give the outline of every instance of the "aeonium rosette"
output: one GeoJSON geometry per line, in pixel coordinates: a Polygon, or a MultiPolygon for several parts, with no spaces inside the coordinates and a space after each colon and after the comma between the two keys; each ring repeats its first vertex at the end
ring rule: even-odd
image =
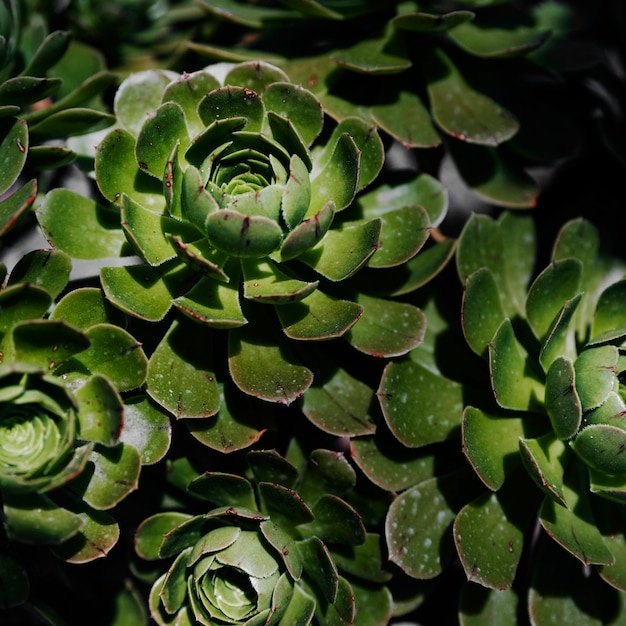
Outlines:
{"type": "MultiPolygon", "coordinates": [[[[292,83],[280,69],[261,61],[231,66],[219,66],[188,74],[151,70],[130,75],[119,87],[114,104],[119,125],[102,140],[95,155],[95,173],[101,193],[112,203],[109,208],[65,190],[49,192],[37,215],[44,231],[54,244],[76,258],[112,257],[128,252],[128,242],[143,264],[102,268],[101,281],[108,300],[124,311],[148,321],[160,322],[174,309],[162,338],[151,357],[146,387],[150,396],[179,418],[214,418],[238,392],[274,403],[289,404],[306,393],[314,382],[310,355],[304,366],[296,353],[302,343],[343,337],[360,352],[385,357],[404,353],[423,339],[424,319],[418,308],[370,293],[353,277],[363,268],[391,268],[413,259],[445,212],[445,195],[436,181],[427,177],[397,188],[386,186],[354,199],[378,175],[383,163],[383,147],[376,130],[358,118],[350,117],[327,126],[320,103],[310,91],[292,83]],[[217,331],[228,331],[226,366],[216,353],[217,331]]],[[[194,434],[209,445],[228,450],[250,445],[268,425],[231,415],[239,409],[231,407],[215,419],[226,420],[218,429],[214,420],[195,419],[194,434]]],[[[341,373],[343,386],[350,379],[350,393],[363,397],[363,387],[341,373]]],[[[406,273],[424,278],[424,270],[406,273]]],[[[365,414],[359,422],[374,426],[365,414]]],[[[248,407],[242,415],[259,412],[248,407]]],[[[339,427],[332,432],[353,433],[339,427]]]]}
{"type": "Polygon", "coordinates": [[[121,315],[106,303],[100,289],[80,288],[54,302],[69,280],[70,259],[60,251],[37,250],[26,255],[17,264],[0,292],[0,474],[0,497],[4,529],[11,541],[52,545],[57,555],[74,563],[89,561],[106,555],[119,539],[119,526],[109,511],[136,488],[142,465],[156,463],[169,448],[169,417],[139,392],[147,372],[147,358],[134,337],[114,322],[121,315]]]}
{"type": "Polygon", "coordinates": [[[89,451],[87,445],[77,456],[74,445],[77,427],[76,402],[61,382],[41,368],[24,365],[19,367],[2,364],[0,368],[0,442],[0,485],[3,490],[24,492],[29,491],[45,491],[68,480],[80,465],[80,456],[89,451]]]}
{"type": "MultiPolygon", "coordinates": [[[[162,626],[169,624],[284,624],[363,624],[382,625],[388,623],[392,609],[391,593],[386,585],[392,575],[384,568],[380,536],[366,532],[360,515],[347,501],[357,476],[343,455],[318,448],[300,470],[274,451],[253,451],[247,457],[251,472],[250,478],[222,472],[207,472],[192,479],[187,485],[188,492],[215,505],[208,512],[196,515],[175,511],[160,512],[146,519],[139,527],[136,536],[136,551],[142,557],[149,560],[170,559],[165,573],[156,574],[149,598],[151,617],[162,626]]],[[[171,463],[170,474],[189,475],[187,459],[182,458],[171,463]]]]}

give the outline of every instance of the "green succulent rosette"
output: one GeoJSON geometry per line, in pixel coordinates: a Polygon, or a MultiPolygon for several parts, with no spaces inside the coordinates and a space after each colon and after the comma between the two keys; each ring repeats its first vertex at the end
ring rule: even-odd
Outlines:
{"type": "MultiPolygon", "coordinates": [[[[138,528],[135,539],[137,553],[146,560],[170,559],[170,566],[154,581],[149,600],[151,616],[159,624],[304,624],[387,624],[393,612],[392,596],[386,584],[392,575],[384,566],[380,536],[366,532],[362,518],[346,499],[356,483],[356,474],[343,455],[321,449],[313,451],[300,470],[273,450],[248,452],[249,477],[219,472],[207,472],[192,479],[187,488],[188,493],[216,505],[209,512],[197,515],[179,512],[162,512],[149,517],[138,528]]],[[[172,475],[190,473],[186,459],[179,459],[172,464],[172,475]]]]}
{"type": "Polygon", "coordinates": [[[115,310],[106,305],[100,290],[83,287],[54,302],[69,280],[70,260],[63,252],[39,250],[27,254],[14,268],[0,293],[1,308],[0,341],[2,390],[0,394],[0,497],[2,501],[4,527],[11,541],[52,546],[57,556],[74,563],[86,562],[106,555],[119,539],[119,526],[109,511],[136,489],[142,465],[154,463],[164,456],[169,446],[169,417],[137,391],[142,385],[147,372],[147,359],[136,339],[115,323],[115,310]]]}
{"type": "MultiPolygon", "coordinates": [[[[450,257],[453,245],[446,241],[421,262],[417,254],[447,210],[446,194],[438,183],[426,174],[401,185],[387,184],[357,196],[378,175],[383,163],[383,146],[375,130],[358,118],[349,118],[327,130],[319,101],[311,92],[290,82],[282,71],[261,61],[216,67],[184,75],[152,70],[130,75],[119,88],[114,104],[119,125],[98,146],[94,170],[100,191],[112,204],[107,207],[66,190],[50,191],[37,213],[46,237],[75,258],[103,258],[134,252],[143,263],[103,268],[99,277],[108,300],[131,316],[166,325],[163,337],[151,356],[146,386],[149,395],[178,418],[187,418],[194,435],[209,445],[226,451],[248,446],[268,427],[256,400],[289,405],[312,388],[316,357],[311,360],[311,343],[341,338],[364,354],[388,357],[404,353],[421,341],[425,321],[416,306],[390,299],[415,289],[441,268],[450,257]],[[380,273],[414,263],[383,287],[380,273]],[[298,344],[306,347],[306,366],[298,359],[298,344]],[[223,330],[228,337],[223,355],[223,330]],[[245,415],[260,414],[255,422],[245,415]]],[[[339,369],[344,396],[363,396],[365,385],[339,369]]],[[[365,411],[348,427],[336,426],[333,431],[351,435],[351,428],[374,428],[365,411]]]]}
{"type": "Polygon", "coordinates": [[[398,492],[386,519],[386,538],[392,561],[418,580],[445,575],[448,565],[458,558],[468,580],[460,596],[459,615],[486,625],[495,609],[514,622],[520,611],[532,616],[532,624],[547,624],[568,612],[578,620],[623,618],[622,598],[625,589],[624,470],[620,464],[623,418],[624,263],[601,252],[598,233],[590,223],[579,218],[565,224],[559,232],[547,267],[539,272],[535,267],[536,236],[531,218],[507,213],[497,220],[475,214],[468,221],[460,237],[456,257],[457,271],[464,283],[460,329],[439,295],[423,305],[432,328],[423,345],[385,369],[378,392],[386,426],[374,436],[353,440],[353,457],[375,483],[398,492]],[[455,364],[443,356],[447,349],[465,339],[469,350],[457,349],[455,364]]]}

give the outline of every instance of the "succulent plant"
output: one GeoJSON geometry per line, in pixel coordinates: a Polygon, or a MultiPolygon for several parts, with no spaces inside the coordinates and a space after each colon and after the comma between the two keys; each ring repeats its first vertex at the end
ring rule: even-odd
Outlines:
{"type": "Polygon", "coordinates": [[[242,0],[199,2],[205,10],[231,26],[205,40],[197,39],[190,47],[194,52],[216,59],[239,60],[261,57],[283,68],[295,82],[300,82],[316,94],[326,113],[338,121],[356,114],[408,148],[418,148],[421,167],[433,174],[450,170],[466,192],[484,203],[514,208],[533,207],[539,191],[529,166],[553,165],[555,160],[574,154],[581,130],[573,116],[562,114],[572,92],[555,65],[559,43],[569,42],[573,10],[553,1],[537,3],[489,2],[303,2],[261,3],[242,0]],[[313,25],[325,36],[319,40],[306,35],[313,25]],[[533,130],[540,127],[543,141],[538,143],[533,130]],[[426,152],[443,144],[446,151],[426,152]],[[289,27],[292,37],[277,34],[289,27]],[[541,54],[545,43],[553,54],[541,54]],[[232,45],[238,33],[240,44],[232,45]],[[529,100],[542,103],[535,108],[529,100]]]}
{"type": "Polygon", "coordinates": [[[103,56],[97,50],[72,41],[69,31],[57,30],[50,33],[43,16],[27,5],[11,0],[4,0],[0,6],[0,112],[3,124],[2,136],[11,137],[4,128],[9,129],[7,122],[19,119],[24,128],[28,127],[28,142],[20,136],[20,144],[30,166],[41,169],[62,166],[73,160],[76,155],[66,146],[60,145],[60,140],[104,128],[113,122],[114,118],[105,111],[99,96],[115,81],[115,75],[105,69],[103,56]]]}
{"type": "Polygon", "coordinates": [[[597,230],[581,218],[564,225],[555,242],[548,267],[534,275],[535,235],[531,217],[508,213],[497,220],[484,216],[472,215],[460,237],[456,253],[457,270],[465,286],[462,307],[462,330],[472,354],[457,350],[456,365],[442,358],[450,328],[436,305],[425,306],[433,333],[405,359],[387,365],[378,392],[388,431],[352,443],[355,460],[377,483],[400,493],[390,508],[385,528],[391,559],[414,578],[427,579],[441,574],[456,552],[468,579],[459,602],[462,621],[477,612],[477,623],[488,623],[491,610],[503,611],[503,620],[514,620],[518,610],[527,611],[533,624],[546,624],[569,611],[576,618],[609,620],[620,614],[624,583],[624,468],[620,465],[623,407],[622,371],[624,263],[600,253],[597,230]],[[449,450],[460,437],[466,462],[449,450]],[[400,475],[398,458],[412,473],[400,475]],[[568,576],[554,575],[567,569],[568,576]]]}
{"type": "Polygon", "coordinates": [[[125,73],[145,68],[172,67],[185,50],[185,42],[197,32],[210,32],[212,20],[191,0],[127,0],[106,4],[92,0],[72,0],[63,6],[46,8],[49,21],[69,28],[76,39],[100,50],[106,57],[108,66],[125,73]]]}
{"type": "MultiPolygon", "coordinates": [[[[423,175],[404,185],[383,185],[354,199],[379,173],[383,160],[382,145],[375,130],[357,118],[348,118],[326,132],[320,102],[307,90],[289,82],[285,74],[274,66],[255,62],[213,69],[224,73],[223,85],[209,70],[180,75],[158,70],[133,74],[120,85],[114,104],[119,124],[99,145],[94,164],[99,189],[112,204],[109,208],[64,189],[50,192],[36,214],[47,238],[74,258],[111,257],[131,248],[144,263],[101,269],[101,283],[109,302],[135,317],[152,322],[166,321],[164,335],[151,356],[146,385],[149,395],[179,418],[187,418],[197,437],[212,447],[225,450],[247,447],[269,426],[261,415],[255,423],[244,416],[260,410],[238,407],[231,401],[233,387],[255,398],[279,404],[290,404],[311,388],[315,363],[309,342],[343,337],[360,352],[385,357],[403,353],[420,342],[424,318],[415,306],[367,292],[370,285],[352,279],[363,267],[375,272],[410,264],[446,211],[445,193],[434,179],[423,175]],[[218,356],[222,331],[228,331],[227,357],[218,356]],[[305,365],[297,360],[298,343],[307,345],[305,365]]],[[[447,242],[385,289],[393,295],[414,289],[442,267],[453,250],[447,242]]],[[[365,405],[350,427],[368,428],[366,386],[342,370],[337,370],[339,391],[365,405]]],[[[352,434],[341,425],[330,426],[331,432],[352,434]]],[[[337,402],[347,410],[346,398],[337,402]]]]}
{"type": "MultiPolygon", "coordinates": [[[[150,615],[159,625],[172,624],[386,624],[392,615],[392,597],[385,584],[392,576],[384,567],[380,536],[366,531],[360,514],[344,500],[355,485],[356,474],[342,454],[316,449],[300,469],[273,451],[260,450],[247,453],[247,458],[251,472],[249,478],[222,472],[208,472],[193,478],[186,489],[196,497],[209,501],[216,507],[197,516],[175,511],[158,513],[143,521],[136,534],[136,550],[145,559],[171,559],[168,568],[154,583],[150,595],[150,615]]],[[[172,472],[189,473],[187,462],[179,458],[172,472]]]]}
{"type": "Polygon", "coordinates": [[[141,394],[127,394],[143,385],[148,361],[136,339],[114,323],[101,294],[97,289],[74,290],[51,307],[68,280],[70,260],[63,252],[42,250],[29,253],[16,265],[0,295],[3,314],[0,341],[2,388],[0,418],[2,450],[0,457],[0,491],[3,509],[3,525],[11,541],[50,545],[59,557],[77,564],[105,556],[118,540],[119,528],[115,519],[107,512],[136,488],[141,466],[159,461],[169,448],[169,418],[141,394]]]}

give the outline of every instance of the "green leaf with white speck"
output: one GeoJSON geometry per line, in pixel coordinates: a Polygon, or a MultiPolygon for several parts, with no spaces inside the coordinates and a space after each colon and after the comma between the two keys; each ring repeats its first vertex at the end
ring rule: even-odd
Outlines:
{"type": "Polygon", "coordinates": [[[459,434],[462,420],[464,406],[463,389],[461,385],[434,373],[423,366],[411,360],[394,361],[386,366],[377,393],[385,419],[395,437],[408,447],[417,447],[444,440],[459,434]]]}
{"type": "Polygon", "coordinates": [[[363,313],[354,326],[348,331],[346,338],[350,344],[362,352],[370,355],[388,358],[405,354],[422,343],[426,327],[426,318],[420,309],[410,304],[380,299],[362,294],[358,294],[356,302],[363,307],[363,313]]]}
{"type": "Polygon", "coordinates": [[[452,534],[452,525],[457,512],[468,501],[476,496],[476,483],[472,473],[465,469],[456,472],[429,479],[404,492],[394,500],[389,509],[385,524],[385,534],[389,552],[390,560],[413,578],[424,579],[433,578],[439,574],[453,557],[455,553],[452,534]]]}
{"type": "Polygon", "coordinates": [[[153,353],[149,361],[146,385],[148,393],[154,400],[178,418],[195,418],[211,416],[219,410],[220,402],[219,391],[212,366],[212,331],[196,324],[184,318],[180,318],[174,322],[153,353]]]}

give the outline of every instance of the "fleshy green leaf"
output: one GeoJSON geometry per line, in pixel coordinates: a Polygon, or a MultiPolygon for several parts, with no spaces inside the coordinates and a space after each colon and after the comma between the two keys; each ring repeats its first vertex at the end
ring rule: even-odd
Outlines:
{"type": "Polygon", "coordinates": [[[281,247],[280,254],[281,261],[289,260],[299,256],[317,244],[326,234],[332,223],[335,213],[335,206],[332,200],[324,205],[317,213],[298,224],[284,240],[281,247]]]}
{"type": "Polygon", "coordinates": [[[23,168],[26,161],[29,143],[29,139],[27,123],[23,120],[12,118],[0,119],[0,194],[4,194],[13,184],[17,179],[23,168]]]}
{"type": "Polygon", "coordinates": [[[129,240],[133,243],[135,248],[145,261],[153,266],[157,266],[176,257],[176,251],[167,235],[180,235],[188,239],[198,238],[198,233],[192,228],[168,216],[147,209],[124,194],[122,194],[121,205],[121,224],[129,240]]]}
{"type": "Polygon", "coordinates": [[[68,562],[78,564],[86,563],[96,559],[106,557],[112,548],[116,545],[120,535],[120,531],[117,523],[107,512],[90,509],[86,509],[78,514],[85,523],[78,534],[55,549],[55,553],[68,562]]]}
{"type": "Polygon", "coordinates": [[[122,127],[129,131],[136,136],[139,132],[146,119],[146,113],[155,111],[161,103],[162,94],[171,81],[179,78],[176,73],[165,70],[145,70],[132,74],[121,84],[116,93],[114,105],[115,113],[122,127]]]}
{"type": "Polygon", "coordinates": [[[3,198],[0,202],[0,237],[2,237],[13,228],[32,206],[36,198],[37,192],[37,181],[34,179],[29,181],[11,195],[3,198]]]}
{"type": "Polygon", "coordinates": [[[451,29],[448,34],[460,47],[474,56],[504,58],[522,55],[542,45],[549,36],[551,32],[542,30],[527,16],[523,16],[516,11],[514,6],[507,12],[501,12],[499,17],[479,24],[467,21],[451,29]]]}
{"type": "Polygon", "coordinates": [[[212,503],[217,506],[228,506],[228,505],[253,509],[257,506],[253,487],[250,481],[240,476],[221,472],[208,472],[195,479],[188,485],[188,490],[195,495],[212,503]]]}
{"type": "Polygon", "coordinates": [[[377,38],[362,40],[348,49],[335,51],[333,55],[334,60],[341,66],[352,70],[369,74],[384,74],[401,72],[411,67],[411,61],[407,58],[401,38],[396,36],[392,28],[388,28],[387,32],[377,38]]]}
{"type": "Polygon", "coordinates": [[[491,376],[493,389],[496,400],[501,407],[514,410],[531,410],[543,401],[544,390],[542,385],[533,373],[528,371],[528,354],[516,337],[511,322],[507,318],[499,327],[489,347],[489,357],[491,376]]]}
{"type": "Polygon", "coordinates": [[[564,483],[563,492],[565,505],[558,504],[551,498],[545,498],[540,511],[540,522],[549,535],[553,538],[564,548],[584,564],[612,564],[614,560],[607,543],[597,526],[593,516],[587,482],[586,473],[582,466],[574,464],[568,468],[568,474],[564,483]]]}
{"type": "Polygon", "coordinates": [[[22,495],[4,495],[4,512],[10,535],[23,541],[38,543],[59,544],[76,534],[84,525],[84,521],[77,515],[57,505],[47,496],[33,493],[22,495]]]}
{"type": "Polygon", "coordinates": [[[626,447],[626,430],[610,424],[593,424],[582,429],[572,444],[572,448],[585,463],[600,472],[611,475],[622,475],[626,473],[626,460],[622,454],[626,447]]]}
{"type": "Polygon", "coordinates": [[[306,417],[323,431],[340,436],[352,436],[373,433],[375,425],[370,413],[370,406],[374,395],[371,389],[344,370],[337,368],[332,371],[328,368],[321,377],[315,379],[312,385],[304,394],[302,405],[302,410],[306,417]]]}
{"type": "Polygon", "coordinates": [[[101,289],[86,287],[75,289],[63,297],[56,305],[50,315],[50,319],[58,319],[80,330],[85,330],[94,325],[118,321],[122,314],[111,306],[106,300],[101,289]]]}
{"type": "Polygon", "coordinates": [[[558,439],[553,433],[549,433],[533,439],[520,439],[520,450],[521,458],[528,472],[540,489],[565,506],[563,491],[563,473],[569,459],[568,449],[562,440],[558,439]]]}
{"type": "Polygon", "coordinates": [[[172,429],[169,416],[146,397],[142,395],[133,397],[125,401],[124,410],[124,421],[122,433],[119,440],[126,445],[135,448],[141,455],[141,465],[150,465],[156,463],[162,459],[169,449],[172,429]]]}
{"type": "Polygon", "coordinates": [[[316,289],[320,281],[310,282],[305,282],[291,277],[286,274],[270,260],[266,260],[255,262],[243,261],[242,265],[244,277],[244,297],[250,300],[278,304],[300,301],[316,289]]]}
{"type": "Polygon", "coordinates": [[[29,59],[28,64],[21,73],[26,76],[36,76],[45,75],[50,68],[57,63],[66,52],[70,43],[71,37],[70,32],[58,30],[48,34],[38,47],[34,55],[29,59]]]}
{"type": "Polygon", "coordinates": [[[29,283],[45,289],[54,299],[63,291],[69,281],[71,266],[71,262],[68,256],[60,250],[35,250],[24,255],[13,268],[7,284],[29,283]]]}
{"type": "Polygon", "coordinates": [[[311,177],[311,203],[309,211],[309,217],[320,211],[331,199],[335,204],[336,211],[340,211],[346,208],[352,201],[358,189],[360,160],[359,151],[354,141],[348,133],[340,135],[336,143],[327,145],[324,152],[324,164],[320,171],[314,170],[311,177]]]}
{"type": "Polygon", "coordinates": [[[508,589],[512,585],[524,543],[524,529],[520,529],[511,505],[506,499],[506,495],[500,493],[486,493],[463,507],[455,519],[454,526],[454,534],[458,552],[468,580],[496,590],[508,589]]]}
{"type": "Polygon", "coordinates": [[[263,102],[267,110],[275,113],[288,120],[293,124],[306,145],[310,146],[322,130],[323,122],[322,110],[318,100],[311,92],[301,86],[296,86],[286,82],[276,82],[267,86],[262,95],[263,102]]]}
{"type": "Polygon", "coordinates": [[[375,127],[367,124],[360,117],[348,117],[341,120],[334,130],[326,147],[328,151],[346,132],[354,142],[359,154],[359,174],[357,192],[362,190],[374,180],[380,172],[384,162],[384,147],[375,127]]]}
{"type": "Polygon", "coordinates": [[[470,348],[480,356],[486,355],[489,344],[506,316],[502,307],[499,290],[495,277],[489,268],[483,267],[468,276],[465,285],[462,307],[462,320],[464,336],[470,348]]]}
{"type": "Polygon", "coordinates": [[[183,146],[188,145],[189,139],[185,122],[185,116],[181,107],[176,102],[167,102],[158,108],[154,114],[149,116],[142,126],[136,141],[135,152],[136,162],[141,170],[150,174],[162,181],[165,168],[173,148],[178,143],[183,146]]]}
{"type": "Polygon", "coordinates": [[[212,365],[212,335],[210,330],[200,327],[183,318],[174,321],[150,358],[146,383],[148,394],[158,403],[178,418],[196,418],[212,416],[220,409],[220,395],[212,365]]]}
{"type": "Polygon", "coordinates": [[[227,283],[219,282],[211,276],[205,276],[200,279],[193,288],[184,295],[173,300],[173,305],[187,317],[194,320],[198,323],[212,328],[225,329],[238,327],[246,324],[247,320],[242,312],[237,282],[227,283]]]}
{"type": "Polygon", "coordinates": [[[512,209],[534,208],[536,204],[539,190],[536,182],[519,163],[501,148],[497,149],[493,147],[460,141],[449,140],[450,153],[453,158],[458,171],[466,185],[481,198],[492,204],[512,209]]]}
{"type": "Polygon", "coordinates": [[[439,225],[445,216],[448,208],[448,193],[438,180],[427,174],[423,173],[411,179],[394,185],[384,184],[376,187],[371,191],[365,192],[358,197],[357,205],[363,209],[365,217],[381,216],[387,213],[409,206],[420,206],[425,210],[428,217],[430,226],[435,227],[439,225]]]}
{"type": "Polygon", "coordinates": [[[389,509],[385,524],[385,534],[391,560],[413,578],[428,579],[439,575],[455,553],[451,529],[456,514],[463,504],[472,498],[472,491],[476,491],[470,473],[463,471],[453,473],[437,478],[431,478],[404,492],[394,500],[389,509]]]}
{"type": "Polygon", "coordinates": [[[526,424],[524,419],[517,417],[501,416],[488,414],[475,407],[469,406],[464,410],[463,429],[463,451],[478,475],[488,488],[494,491],[500,489],[508,475],[519,465],[519,439],[526,434],[526,424]]]}
{"type": "Polygon", "coordinates": [[[461,385],[434,373],[423,366],[411,360],[402,360],[389,363],[385,368],[377,393],[385,419],[395,437],[408,447],[419,447],[458,435],[461,424],[464,404],[463,391],[461,385]]]}
{"type": "Polygon", "coordinates": [[[5,80],[0,86],[0,105],[17,105],[21,106],[31,104],[40,100],[44,99],[55,92],[62,85],[62,79],[56,77],[48,78],[42,78],[27,76],[18,76],[5,80]]]}
{"type": "Polygon", "coordinates": [[[361,315],[363,309],[359,304],[346,300],[340,300],[327,295],[316,289],[315,291],[302,300],[292,304],[283,304],[276,308],[277,314],[286,335],[292,339],[305,340],[329,339],[344,335],[357,321],[361,315]]]}
{"type": "Polygon", "coordinates": [[[126,391],[140,387],[145,380],[147,369],[147,358],[139,342],[127,332],[116,326],[109,324],[97,324],[87,329],[86,335],[90,342],[89,348],[73,359],[70,366],[78,363],[85,367],[89,372],[107,377],[119,391],[126,391]]]}
{"type": "Polygon", "coordinates": [[[138,482],[141,465],[141,460],[139,452],[130,446],[120,443],[112,448],[97,446],[92,453],[85,472],[71,484],[72,488],[80,493],[84,501],[98,510],[110,509],[138,487],[138,482]]]}
{"type": "Polygon", "coordinates": [[[273,423],[271,414],[267,409],[267,405],[258,401],[226,385],[218,384],[220,392],[220,404],[219,411],[213,416],[206,418],[197,418],[186,420],[187,427],[193,437],[209,448],[225,453],[244,449],[254,444],[273,423]]]}
{"type": "Polygon", "coordinates": [[[578,306],[581,300],[582,294],[578,294],[573,299],[566,301],[561,310],[549,328],[546,338],[539,355],[539,361],[544,371],[548,371],[554,360],[562,356],[572,359],[576,358],[575,330],[573,322],[578,306]]]}
{"type": "Polygon", "coordinates": [[[582,264],[577,259],[567,259],[560,261],[555,261],[539,274],[529,289],[526,304],[527,318],[533,330],[538,338],[543,341],[552,323],[566,302],[574,297],[581,291],[582,264]]]}
{"type": "MultiPolygon", "coordinates": [[[[165,199],[162,192],[162,182],[140,170],[135,158],[135,137],[129,132],[120,127],[111,131],[97,147],[95,159],[95,169],[98,186],[105,198],[112,202],[119,202],[123,193],[127,195],[146,208],[156,211],[161,211],[165,205],[165,199]]],[[[142,115],[145,116],[145,110],[142,115]]]]}
{"type": "Polygon", "coordinates": [[[199,115],[206,127],[217,121],[229,118],[241,117],[246,119],[245,130],[251,132],[261,132],[266,112],[262,100],[257,93],[249,89],[237,86],[226,86],[210,92],[201,101],[198,108],[199,115]]]}
{"type": "Polygon", "coordinates": [[[374,283],[375,291],[391,296],[398,296],[413,292],[430,281],[445,268],[453,256],[457,246],[457,240],[449,238],[421,250],[420,253],[398,268],[395,277],[393,269],[389,270],[374,283]]]}
{"type": "Polygon", "coordinates": [[[61,321],[53,320],[32,320],[18,323],[13,330],[13,338],[16,359],[52,370],[69,357],[89,347],[89,341],[86,335],[61,321]]]}
{"type": "Polygon", "coordinates": [[[599,298],[591,332],[592,341],[597,341],[603,338],[612,338],[626,333],[626,281],[622,280],[611,285],[604,290],[599,298]]]}
{"type": "Polygon", "coordinates": [[[116,209],[105,207],[94,201],[68,189],[56,188],[48,193],[37,211],[37,217],[47,239],[53,242],[56,247],[64,251],[72,257],[80,259],[95,259],[120,256],[126,239],[121,228],[119,213],[116,209]]]}
{"type": "Polygon", "coordinates": [[[381,268],[397,266],[407,261],[416,255],[422,247],[430,235],[430,221],[426,212],[421,206],[407,206],[403,208],[384,212],[380,216],[382,227],[380,241],[380,246],[368,262],[369,267],[381,268]]]}
{"type": "Polygon", "coordinates": [[[155,514],[143,521],[139,526],[135,535],[135,547],[138,554],[143,558],[149,560],[155,560],[160,558],[160,549],[164,536],[183,522],[189,520],[191,516],[185,513],[170,511],[155,514]]]}
{"type": "Polygon", "coordinates": [[[369,221],[346,225],[336,229],[331,229],[319,244],[301,255],[299,259],[314,269],[318,273],[332,281],[344,280],[358,271],[378,248],[381,228],[381,222],[377,217],[369,221]]]}
{"type": "Polygon", "coordinates": [[[158,321],[163,319],[172,306],[172,298],[189,286],[192,273],[186,266],[172,260],[158,267],[138,265],[104,267],[101,271],[101,278],[102,286],[108,300],[117,307],[134,316],[151,321],[158,321]]]}
{"type": "Polygon", "coordinates": [[[559,357],[553,361],[546,375],[546,388],[545,399],[546,409],[556,436],[560,439],[569,439],[578,431],[582,418],[582,407],[576,388],[574,367],[571,360],[566,357],[559,357]]]}
{"type": "Polygon", "coordinates": [[[372,482],[385,490],[398,492],[413,486],[433,476],[435,469],[435,455],[422,449],[409,449],[403,446],[383,428],[378,427],[375,436],[361,436],[352,438],[350,442],[351,448],[351,456],[355,463],[372,482]]]}
{"type": "Polygon", "coordinates": [[[583,411],[596,408],[605,402],[613,388],[616,378],[616,368],[618,361],[618,351],[616,347],[608,345],[590,348],[581,352],[574,364],[576,387],[579,396],[583,411]]]}
{"type": "Polygon", "coordinates": [[[331,494],[325,494],[311,506],[315,519],[307,525],[300,526],[299,530],[305,535],[313,534],[329,545],[336,543],[343,545],[359,545],[365,542],[366,534],[361,518],[354,509],[338,497],[331,494]]]}
{"type": "Polygon", "coordinates": [[[518,130],[518,122],[511,114],[487,96],[477,91],[470,86],[450,59],[441,50],[437,50],[426,60],[427,86],[434,119],[444,131],[461,140],[476,144],[496,146],[512,137],[518,130]]]}
{"type": "Polygon", "coordinates": [[[227,254],[244,258],[257,258],[269,255],[278,248],[283,236],[281,227],[273,220],[261,215],[247,215],[228,209],[210,213],[206,221],[207,234],[212,245],[227,254]]]}
{"type": "Polygon", "coordinates": [[[419,345],[423,342],[426,325],[426,319],[421,310],[411,304],[380,299],[360,293],[357,297],[357,303],[363,307],[362,315],[346,336],[349,343],[360,351],[370,355],[387,358],[405,354],[419,345]]]}
{"type": "Polygon", "coordinates": [[[310,578],[316,582],[324,597],[329,603],[333,603],[337,597],[338,587],[338,573],[326,546],[316,536],[298,543],[303,559],[304,571],[310,578]]]}
{"type": "MultiPolygon", "coordinates": [[[[275,82],[285,82],[289,80],[287,75],[280,69],[274,65],[263,61],[256,60],[248,63],[241,63],[230,69],[226,76],[224,84],[238,85],[252,90],[258,93],[262,93],[266,87],[275,82]]],[[[247,7],[249,10],[253,7],[247,7]]]]}
{"type": "Polygon", "coordinates": [[[292,463],[283,457],[274,450],[254,450],[246,454],[246,459],[249,467],[252,472],[257,483],[264,482],[274,483],[289,488],[295,487],[299,477],[299,471],[292,463]]]}
{"type": "Polygon", "coordinates": [[[252,330],[244,327],[231,330],[229,334],[229,369],[234,382],[245,393],[276,403],[290,404],[304,393],[312,383],[313,377],[308,368],[298,364],[292,360],[278,342],[268,341],[266,330],[262,339],[252,330]]]}
{"type": "Polygon", "coordinates": [[[108,446],[116,444],[119,439],[123,424],[123,407],[121,399],[117,391],[105,377],[97,375],[92,377],[76,391],[75,395],[79,409],[80,437],[88,441],[96,441],[108,446]]]}
{"type": "Polygon", "coordinates": [[[486,268],[492,272],[501,297],[501,305],[507,316],[512,318],[522,312],[526,293],[525,281],[533,267],[528,268],[530,258],[534,258],[534,239],[531,219],[520,216],[505,214],[498,222],[485,215],[473,214],[467,221],[460,236],[456,257],[457,272],[462,281],[479,269],[486,268]]]}
{"type": "MultiPolygon", "coordinates": [[[[409,86],[405,89],[399,89],[394,101],[390,102],[386,101],[382,97],[382,102],[374,104],[371,108],[371,117],[380,129],[394,138],[407,148],[428,148],[435,147],[441,144],[441,140],[431,120],[428,110],[418,95],[409,86]]],[[[379,93],[384,94],[384,87],[379,93]]]]}
{"type": "Polygon", "coordinates": [[[192,136],[199,134],[205,127],[197,112],[198,105],[204,96],[211,91],[220,87],[219,81],[205,69],[200,71],[189,73],[185,73],[178,77],[167,86],[163,92],[162,98],[162,102],[176,102],[184,112],[186,125],[190,131],[192,136]]]}

